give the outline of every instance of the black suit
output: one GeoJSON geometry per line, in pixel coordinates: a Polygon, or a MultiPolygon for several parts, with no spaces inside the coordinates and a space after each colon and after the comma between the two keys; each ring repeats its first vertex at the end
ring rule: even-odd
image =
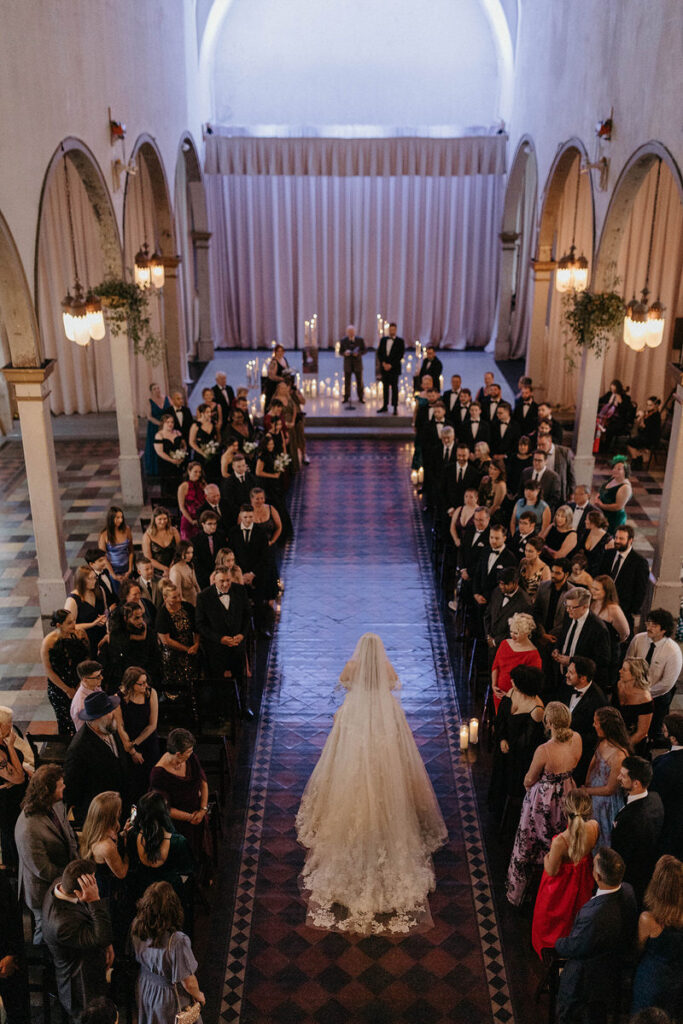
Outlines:
{"type": "MultiPolygon", "coordinates": [[[[582,548],[588,531],[588,527],[586,522],[586,518],[589,512],[596,510],[596,507],[589,502],[588,501],[582,511],[581,517],[577,525],[577,547],[582,548]]],[[[573,501],[568,503],[573,513],[577,507],[577,503],[573,501]]]]}
{"type": "Polygon", "coordinates": [[[644,893],[654,871],[664,819],[664,808],[660,795],[655,792],[648,792],[645,797],[626,804],[618,813],[615,819],[611,836],[611,845],[622,857],[626,865],[625,879],[633,887],[639,906],[642,902],[644,893]]]}
{"type": "Polygon", "coordinates": [[[460,391],[455,391],[448,389],[443,393],[442,398],[446,408],[446,420],[450,425],[457,426],[456,416],[459,405],[459,399],[460,391]]]}
{"type": "Polygon", "coordinates": [[[506,543],[507,547],[513,552],[518,561],[525,557],[525,551],[526,545],[529,539],[537,535],[538,531],[536,528],[529,534],[522,536],[519,527],[512,536],[508,536],[506,543]]]}
{"type": "Polygon", "coordinates": [[[192,541],[194,549],[193,563],[200,589],[204,589],[209,586],[210,577],[215,567],[215,561],[219,550],[227,545],[227,537],[220,523],[215,532],[210,535],[203,532],[196,535],[192,541]]]}
{"type": "Polygon", "coordinates": [[[489,550],[489,526],[477,537],[473,519],[472,517],[460,533],[461,540],[460,555],[460,567],[467,570],[469,577],[473,579],[478,562],[489,550]]]}
{"type": "Polygon", "coordinates": [[[253,592],[258,599],[263,600],[265,596],[265,589],[267,581],[267,570],[269,562],[269,549],[267,536],[263,527],[258,524],[253,524],[248,542],[245,538],[243,530],[239,525],[232,530],[228,538],[228,544],[234,552],[236,561],[243,573],[254,573],[254,581],[246,590],[253,592]]]}
{"type": "MultiPolygon", "coordinates": [[[[593,682],[584,693],[572,711],[571,728],[580,734],[583,746],[581,758],[573,773],[574,779],[578,787],[585,783],[586,774],[597,745],[598,738],[593,725],[593,716],[597,709],[608,705],[608,701],[601,689],[593,682]]],[[[564,690],[558,694],[560,700],[569,707],[573,696],[572,688],[564,684],[564,690]]]]}
{"type": "Polygon", "coordinates": [[[456,437],[460,440],[460,433],[464,426],[470,420],[469,404],[465,405],[459,403],[452,411],[450,415],[452,424],[454,425],[456,432],[456,437]]]}
{"type": "Polygon", "coordinates": [[[515,613],[531,613],[531,602],[528,594],[519,587],[514,594],[507,598],[498,587],[492,594],[484,615],[484,623],[487,634],[493,637],[497,649],[501,642],[509,637],[509,620],[515,613]]]}
{"type": "Polygon", "coordinates": [[[557,639],[562,633],[565,617],[566,592],[571,588],[567,582],[562,587],[556,604],[552,622],[548,622],[552,592],[555,585],[551,579],[539,584],[533,608],[533,614],[537,624],[547,632],[553,634],[557,639]]]}
{"type": "Polygon", "coordinates": [[[619,602],[632,630],[635,616],[639,614],[646,596],[649,579],[649,566],[646,559],[631,548],[628,554],[621,561],[621,566],[615,579],[614,563],[617,552],[613,550],[606,551],[603,559],[602,572],[608,575],[614,580],[619,602]]]}
{"type": "Polygon", "coordinates": [[[679,860],[683,859],[683,748],[664,754],[656,759],[653,766],[654,772],[649,791],[660,795],[664,808],[664,822],[660,840],[659,854],[667,853],[676,856],[679,860]]]}
{"type": "MultiPolygon", "coordinates": [[[[595,681],[601,684],[607,684],[611,649],[610,640],[607,626],[595,613],[588,611],[587,619],[582,628],[572,656],[580,655],[592,659],[596,666],[595,681]]],[[[565,641],[572,626],[573,620],[566,614],[556,646],[560,653],[564,653],[565,641]]]]}
{"type": "Polygon", "coordinates": [[[228,422],[230,409],[234,402],[234,390],[226,383],[225,394],[216,383],[212,389],[216,403],[220,406],[222,414],[222,422],[224,429],[228,422]]]}
{"type": "Polygon", "coordinates": [[[380,340],[377,352],[377,360],[380,370],[380,375],[383,387],[383,409],[387,409],[390,396],[392,405],[395,411],[398,405],[398,381],[401,370],[401,365],[405,350],[405,341],[398,336],[393,339],[390,355],[387,355],[387,342],[392,341],[386,334],[380,340]],[[389,370],[384,369],[383,363],[391,364],[389,370]]]}
{"type": "Polygon", "coordinates": [[[538,405],[532,398],[525,409],[524,401],[521,396],[515,401],[512,417],[519,425],[521,429],[521,434],[529,436],[536,431],[538,418],[538,405]]]}
{"type": "Polygon", "coordinates": [[[225,505],[226,509],[225,515],[226,519],[226,532],[230,532],[237,524],[237,518],[241,505],[251,503],[250,493],[252,489],[260,485],[253,473],[247,470],[241,483],[232,471],[227,478],[222,479],[221,486],[222,500],[221,505],[225,505]]]}
{"type": "Polygon", "coordinates": [[[66,806],[73,809],[76,826],[83,824],[92,798],[106,790],[112,790],[120,793],[123,802],[122,821],[126,820],[130,804],[129,796],[130,772],[131,761],[118,734],[112,734],[119,756],[114,754],[109,744],[98,736],[86,722],[71,740],[66,753],[64,772],[66,806]]]}
{"type": "Polygon", "coordinates": [[[472,453],[476,444],[481,441],[490,445],[491,441],[491,426],[480,418],[475,435],[472,422],[468,414],[463,423],[456,422],[455,428],[457,437],[459,442],[465,444],[469,447],[472,453]]]}
{"type": "Polygon", "coordinates": [[[219,518],[218,527],[227,535],[233,524],[229,521],[232,514],[232,506],[225,498],[221,497],[217,507],[211,506],[206,500],[198,510],[196,518],[199,519],[202,513],[206,511],[214,511],[219,518]]]}
{"type": "MultiPolygon", "coordinates": [[[[542,474],[539,482],[541,489],[541,497],[553,510],[560,504],[561,489],[559,476],[553,471],[546,468],[542,474]]],[[[525,483],[533,479],[534,468],[528,468],[522,471],[521,482],[521,491],[523,492],[525,483]]]]}
{"type": "Polygon", "coordinates": [[[521,432],[518,424],[512,420],[504,425],[497,417],[491,424],[491,437],[490,444],[491,450],[494,455],[502,455],[506,457],[516,453],[521,432]],[[505,425],[505,430],[503,435],[501,429],[505,425]]]}
{"type": "Polygon", "coordinates": [[[483,595],[488,602],[499,583],[501,573],[504,568],[517,566],[515,556],[505,547],[496,554],[496,558],[492,565],[490,571],[488,566],[489,556],[494,553],[490,545],[481,555],[476,567],[473,583],[473,593],[483,595]]]}
{"type": "Polygon", "coordinates": [[[421,383],[423,375],[428,375],[432,377],[434,388],[440,389],[440,379],[443,373],[443,364],[436,355],[432,361],[425,357],[422,362],[418,375],[418,381],[421,383]]]}
{"type": "Polygon", "coordinates": [[[468,488],[479,488],[479,475],[475,467],[469,461],[463,470],[453,459],[442,475],[442,496],[446,509],[457,508],[463,504],[465,492],[468,488]],[[458,480],[459,472],[462,476],[462,480],[458,480]]]}
{"type": "Polygon", "coordinates": [[[343,357],[344,377],[344,402],[350,402],[352,378],[355,374],[357,395],[359,402],[364,401],[363,371],[363,355],[366,349],[363,337],[355,336],[352,340],[346,336],[340,341],[340,353],[343,357]]]}
{"type": "Polygon", "coordinates": [[[585,1019],[582,1014],[592,1003],[608,1009],[618,1005],[621,976],[620,968],[622,959],[630,953],[635,937],[637,922],[637,908],[632,887],[623,883],[617,892],[594,896],[580,909],[575,919],[569,936],[558,939],[555,945],[556,953],[568,959],[560,977],[555,1024],[576,1024],[585,1019]]]}
{"type": "Polygon", "coordinates": [[[182,424],[177,414],[179,412],[173,406],[169,410],[173,416],[175,429],[179,432],[187,444],[189,441],[189,432],[194,420],[191,410],[184,404],[180,411],[182,414],[182,424]]]}
{"type": "Polygon", "coordinates": [[[230,588],[228,595],[230,599],[229,608],[225,608],[215,587],[211,586],[201,591],[197,598],[196,613],[196,626],[201,638],[210,673],[215,677],[221,678],[226,670],[231,672],[234,677],[241,678],[244,670],[244,641],[232,648],[221,643],[221,638],[227,636],[233,637],[239,635],[246,636],[250,621],[249,606],[245,588],[234,583],[230,588]]]}

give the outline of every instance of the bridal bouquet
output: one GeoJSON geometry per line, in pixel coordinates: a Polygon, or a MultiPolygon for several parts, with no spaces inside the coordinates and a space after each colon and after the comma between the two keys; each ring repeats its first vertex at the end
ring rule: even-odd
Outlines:
{"type": "Polygon", "coordinates": [[[175,462],[180,463],[184,461],[187,456],[187,451],[183,448],[177,448],[170,452],[170,456],[175,462]]]}
{"type": "Polygon", "coordinates": [[[258,442],[252,441],[245,441],[243,444],[243,451],[245,455],[250,455],[254,453],[257,449],[259,447],[258,442]]]}
{"type": "Polygon", "coordinates": [[[199,449],[203,457],[207,460],[218,454],[220,450],[220,446],[218,442],[214,440],[210,440],[200,447],[199,449]]]}
{"type": "Polygon", "coordinates": [[[283,452],[277,456],[274,461],[274,465],[275,469],[278,473],[282,473],[287,467],[291,462],[291,458],[288,454],[283,452]]]}

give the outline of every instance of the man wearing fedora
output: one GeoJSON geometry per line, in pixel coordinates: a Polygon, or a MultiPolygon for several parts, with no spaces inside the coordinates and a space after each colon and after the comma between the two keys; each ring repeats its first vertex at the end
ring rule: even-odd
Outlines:
{"type": "Polygon", "coordinates": [[[68,808],[73,808],[75,825],[83,825],[92,798],[106,790],[115,790],[122,796],[123,814],[127,816],[130,804],[129,797],[129,784],[131,761],[118,734],[114,712],[120,703],[120,698],[98,690],[87,695],[78,717],[86,724],[75,735],[66,752],[64,776],[65,784],[65,803],[68,808]]]}

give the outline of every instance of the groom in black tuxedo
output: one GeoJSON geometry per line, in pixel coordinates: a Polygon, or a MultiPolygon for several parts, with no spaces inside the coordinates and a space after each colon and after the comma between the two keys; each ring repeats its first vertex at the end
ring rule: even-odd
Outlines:
{"type": "Polygon", "coordinates": [[[229,694],[231,690],[231,679],[242,715],[253,717],[247,705],[245,681],[245,640],[250,620],[249,605],[244,587],[232,583],[229,570],[220,568],[216,570],[214,584],[201,591],[197,598],[196,615],[196,625],[201,638],[216,706],[223,717],[227,717],[230,709],[229,694]]]}
{"type": "Polygon", "coordinates": [[[376,412],[381,413],[388,411],[388,403],[390,396],[394,415],[397,415],[398,397],[398,382],[401,370],[401,366],[405,350],[405,343],[403,339],[397,336],[397,326],[394,322],[389,325],[389,334],[382,337],[378,346],[377,357],[383,389],[383,406],[376,412]]]}
{"type": "Polygon", "coordinates": [[[572,774],[578,787],[584,785],[587,772],[598,742],[598,738],[593,723],[595,711],[609,704],[603,692],[593,681],[596,669],[595,662],[587,657],[575,655],[567,667],[564,683],[564,691],[559,694],[559,699],[568,706],[571,713],[571,728],[582,737],[582,756],[572,774]]]}

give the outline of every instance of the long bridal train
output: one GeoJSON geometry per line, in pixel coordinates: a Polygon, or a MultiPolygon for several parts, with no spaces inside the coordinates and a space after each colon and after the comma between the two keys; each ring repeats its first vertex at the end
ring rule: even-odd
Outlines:
{"type": "Polygon", "coordinates": [[[431,854],[449,839],[433,789],[399,701],[391,693],[401,686],[378,635],[367,633],[360,638],[353,655],[342,671],[340,682],[348,691],[318,762],[304,792],[296,820],[298,840],[308,851],[299,883],[308,901],[307,923],[317,928],[365,934],[404,933],[433,926],[427,896],[436,887],[431,854]]]}

